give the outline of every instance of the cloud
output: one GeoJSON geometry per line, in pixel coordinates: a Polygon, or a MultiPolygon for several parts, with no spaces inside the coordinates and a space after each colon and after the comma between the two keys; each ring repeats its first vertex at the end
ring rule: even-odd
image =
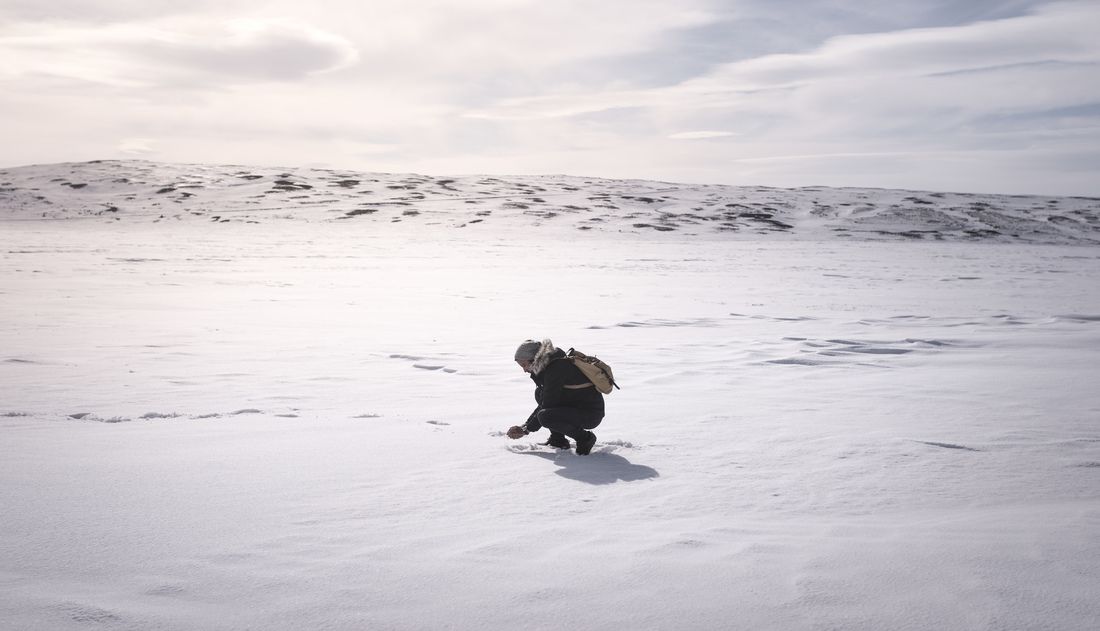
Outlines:
{"type": "MultiPolygon", "coordinates": [[[[1037,65],[1059,67],[1040,69],[1056,75],[1060,86],[1072,74],[1087,82],[1061,95],[1071,105],[1096,96],[1096,70],[1100,60],[1100,39],[1094,35],[1100,20],[1100,3],[1082,2],[1052,4],[1032,15],[955,27],[904,30],[888,33],[834,37],[815,50],[801,54],[780,54],[721,65],[704,75],[664,88],[599,92],[580,95],[553,95],[503,100],[488,108],[469,111],[468,116],[491,119],[514,120],[572,116],[614,108],[641,107],[690,111],[719,108],[744,109],[750,114],[777,107],[789,115],[797,115],[798,102],[828,100],[832,105],[847,104],[862,109],[856,101],[894,101],[886,91],[899,89],[912,95],[924,89],[926,96],[917,99],[921,105],[933,101],[942,105],[974,101],[976,89],[954,90],[964,82],[943,79],[963,73],[974,73],[965,82],[1003,84],[1002,74],[1011,72],[1035,80],[1037,65]],[[814,92],[825,98],[815,100],[814,92]]],[[[988,101],[987,106],[998,109],[1035,101],[1035,95],[1019,90],[1014,95],[996,91],[1008,101],[988,101]]]]}
{"type": "Polygon", "coordinates": [[[196,87],[275,81],[294,81],[309,75],[337,70],[354,64],[359,56],[356,48],[344,38],[302,23],[285,19],[241,20],[226,22],[218,35],[194,34],[141,25],[125,24],[92,28],[43,26],[25,29],[23,34],[0,37],[0,76],[8,79],[43,76],[124,87],[138,87],[182,85],[196,87]]]}
{"type": "Polygon", "coordinates": [[[143,138],[128,138],[121,142],[118,147],[118,151],[123,154],[130,156],[148,156],[159,152],[151,147],[155,139],[143,138]]]}
{"type": "Polygon", "coordinates": [[[738,135],[736,133],[723,131],[693,131],[691,132],[683,132],[671,134],[667,137],[674,139],[701,139],[725,137],[738,135]]]}
{"type": "Polygon", "coordinates": [[[672,4],[664,0],[558,0],[552,3],[538,0],[405,0],[401,2],[383,1],[356,4],[356,20],[327,25],[358,44],[362,61],[349,75],[358,79],[395,85],[403,90],[429,92],[434,97],[478,107],[502,98],[558,92],[577,92],[630,85],[637,73],[633,67],[614,67],[616,62],[649,52],[670,33],[677,33],[710,23],[715,17],[705,10],[711,0],[681,0],[672,4]]]}
{"type": "Polygon", "coordinates": [[[228,23],[230,33],[223,37],[177,37],[137,44],[132,47],[138,54],[146,53],[149,59],[162,59],[166,64],[206,74],[251,80],[291,81],[312,74],[335,71],[353,65],[358,60],[358,51],[352,43],[339,36],[295,21],[294,20],[236,20],[228,23]]]}
{"type": "Polygon", "coordinates": [[[1100,17],[1100,5],[1089,2],[1050,5],[1029,16],[944,28],[915,29],[886,33],[834,37],[812,53],[774,55],[723,66],[706,76],[684,84],[683,89],[705,91],[719,89],[754,90],[799,86],[825,81],[929,76],[970,70],[1002,68],[1015,65],[1049,61],[1095,63],[1100,55],[1100,44],[1094,32],[1100,17]]]}

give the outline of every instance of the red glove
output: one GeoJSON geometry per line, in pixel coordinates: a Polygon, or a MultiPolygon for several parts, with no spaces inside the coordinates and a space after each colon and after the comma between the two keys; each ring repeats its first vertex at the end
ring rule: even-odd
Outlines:
{"type": "Polygon", "coordinates": [[[521,438],[529,433],[524,427],[518,426],[511,426],[507,432],[507,436],[513,440],[521,438]]]}

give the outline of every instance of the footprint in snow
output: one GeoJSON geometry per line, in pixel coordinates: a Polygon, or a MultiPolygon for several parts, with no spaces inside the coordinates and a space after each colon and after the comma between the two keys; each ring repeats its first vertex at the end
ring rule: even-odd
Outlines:
{"type": "Polygon", "coordinates": [[[921,441],[914,441],[922,444],[949,449],[969,451],[982,451],[979,449],[973,448],[951,443],[947,443],[930,441],[921,441]]]}
{"type": "Polygon", "coordinates": [[[797,356],[764,361],[764,363],[787,365],[819,366],[846,363],[856,360],[866,361],[866,356],[894,356],[940,349],[954,345],[950,342],[939,340],[928,340],[908,338],[900,341],[869,341],[840,339],[816,340],[800,337],[785,337],[782,341],[797,342],[801,348],[797,356]]]}
{"type": "MultiPolygon", "coordinates": [[[[414,363],[413,367],[421,370],[434,371],[441,370],[445,373],[456,373],[458,369],[448,368],[444,365],[440,364],[418,363],[414,363]]],[[[420,356],[400,354],[392,354],[388,357],[392,359],[401,359],[416,362],[426,359],[420,356]]]]}

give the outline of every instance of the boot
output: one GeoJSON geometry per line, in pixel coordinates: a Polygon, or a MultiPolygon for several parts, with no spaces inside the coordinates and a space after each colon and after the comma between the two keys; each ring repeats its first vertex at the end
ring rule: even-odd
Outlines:
{"type": "Polygon", "coordinates": [[[583,436],[577,440],[575,451],[577,455],[586,455],[590,454],[592,448],[596,442],[597,438],[595,434],[589,431],[583,436]]]}
{"type": "Polygon", "coordinates": [[[555,433],[551,433],[549,439],[542,444],[555,448],[566,450],[570,449],[571,445],[568,439],[563,434],[555,433]]]}

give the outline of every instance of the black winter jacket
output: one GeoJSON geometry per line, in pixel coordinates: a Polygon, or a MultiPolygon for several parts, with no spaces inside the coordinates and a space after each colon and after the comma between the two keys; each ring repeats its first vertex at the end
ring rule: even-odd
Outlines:
{"type": "Polygon", "coordinates": [[[537,418],[537,413],[544,409],[560,407],[574,408],[602,416],[604,415],[604,403],[603,396],[579,368],[575,366],[571,360],[565,359],[567,353],[544,342],[543,347],[536,356],[532,367],[531,378],[536,385],[535,397],[538,405],[527,421],[526,428],[530,431],[536,431],[542,427],[537,418]]]}

